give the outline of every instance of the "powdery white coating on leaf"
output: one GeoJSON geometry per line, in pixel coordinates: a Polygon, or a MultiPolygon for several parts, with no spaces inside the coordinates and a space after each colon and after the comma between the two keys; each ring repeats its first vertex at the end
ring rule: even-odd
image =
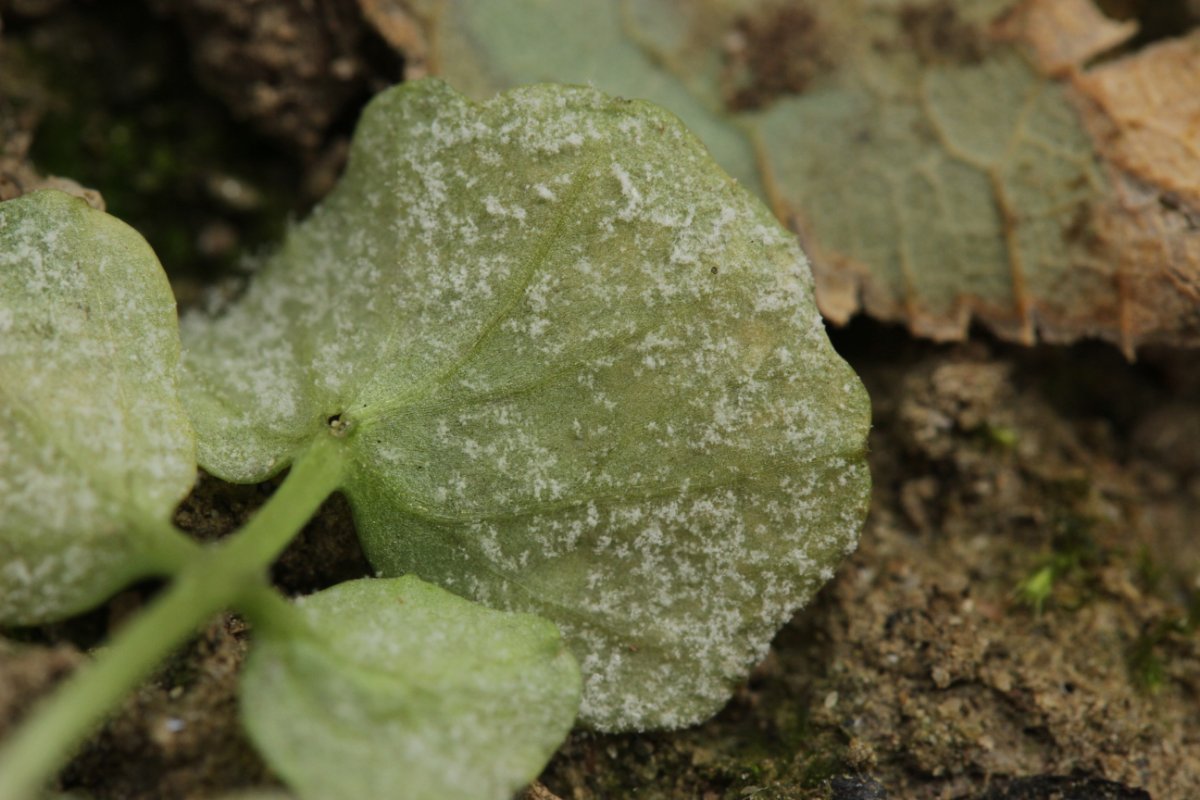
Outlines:
{"type": "Polygon", "coordinates": [[[585,669],[584,720],[604,730],[687,725],[714,713],[765,649],[777,628],[808,599],[855,540],[869,493],[864,451],[869,403],[857,379],[831,349],[811,296],[811,278],[793,238],[748,194],[721,172],[674,117],[646,103],[617,100],[588,89],[532,86],[476,107],[438,83],[417,83],[382,94],[364,112],[345,180],[310,219],[296,229],[243,301],[220,319],[191,318],[185,327],[205,466],[219,474],[251,481],[280,468],[340,413],[353,463],[346,485],[369,559],[386,574],[414,573],[495,607],[534,611],[558,623],[585,669]]]}
{"type": "Polygon", "coordinates": [[[266,637],[257,643],[242,678],[242,709],[248,731],[269,762],[303,798],[428,798],[437,800],[506,798],[537,775],[570,729],[579,704],[580,672],[553,625],[541,618],[491,611],[413,577],[348,582],[298,601],[313,636],[266,637]]]}
{"type": "Polygon", "coordinates": [[[64,616],[100,601],[126,581],[149,570],[155,537],[195,478],[193,435],[176,394],[179,344],[173,296],[156,258],[138,234],[122,223],[60,192],[42,191],[0,205],[0,623],[27,624],[64,616]]]}

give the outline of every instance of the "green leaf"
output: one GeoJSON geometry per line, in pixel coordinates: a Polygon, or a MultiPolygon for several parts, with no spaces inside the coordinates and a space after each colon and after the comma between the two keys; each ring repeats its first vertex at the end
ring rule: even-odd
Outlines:
{"type": "Polygon", "coordinates": [[[320,436],[339,436],[348,465],[346,487],[369,559],[386,575],[413,573],[493,607],[535,612],[557,622],[584,668],[583,719],[606,730],[691,724],[718,710],[788,617],[811,596],[854,542],[866,505],[869,478],[863,454],[870,407],[859,381],[831,349],[812,299],[808,269],[794,241],[757,201],[719,169],[677,119],[650,104],[613,99],[589,89],[543,86],[520,90],[477,107],[437,82],[421,82],[381,94],[365,111],[344,180],[256,278],[243,300],[219,317],[185,319],[187,390],[205,468],[233,480],[254,481],[282,468],[320,436]]]}
{"type": "Polygon", "coordinates": [[[310,632],[263,630],[242,676],[242,711],[247,731],[269,762],[301,798],[429,798],[435,800],[505,798],[537,775],[570,729],[579,704],[580,679],[577,665],[551,622],[529,615],[508,614],[487,609],[412,577],[351,581],[297,601],[310,632]]]}
{"type": "Polygon", "coordinates": [[[184,544],[168,525],[174,508],[190,488],[195,478],[194,437],[177,395],[179,343],[173,296],[159,264],[143,239],[127,225],[65,194],[45,190],[0,204],[0,624],[31,624],[68,615],[99,602],[129,580],[167,568],[184,544]]]}

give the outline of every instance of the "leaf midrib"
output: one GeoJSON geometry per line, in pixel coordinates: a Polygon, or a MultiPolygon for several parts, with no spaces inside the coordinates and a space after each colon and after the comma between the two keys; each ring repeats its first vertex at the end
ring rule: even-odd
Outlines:
{"type": "Polygon", "coordinates": [[[551,226],[541,238],[513,286],[496,311],[486,322],[471,342],[447,367],[414,385],[407,391],[382,401],[365,406],[353,415],[361,425],[366,425],[406,407],[416,405],[447,383],[480,352],[501,324],[509,318],[527,292],[535,276],[542,270],[574,214],[596,161],[592,159],[579,169],[564,200],[551,226]]]}

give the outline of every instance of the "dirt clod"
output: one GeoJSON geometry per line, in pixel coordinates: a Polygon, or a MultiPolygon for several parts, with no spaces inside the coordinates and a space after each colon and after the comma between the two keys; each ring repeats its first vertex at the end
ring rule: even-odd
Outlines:
{"type": "Polygon", "coordinates": [[[831,791],[831,800],[888,800],[888,794],[885,788],[875,779],[855,776],[839,776],[832,779],[830,783],[831,791]]]}
{"type": "Polygon", "coordinates": [[[191,57],[201,81],[237,114],[265,132],[306,152],[316,151],[333,124],[352,102],[401,79],[401,61],[372,40],[374,34],[362,19],[354,0],[190,0],[183,2],[157,3],[161,12],[179,19],[192,45],[191,57]]]}

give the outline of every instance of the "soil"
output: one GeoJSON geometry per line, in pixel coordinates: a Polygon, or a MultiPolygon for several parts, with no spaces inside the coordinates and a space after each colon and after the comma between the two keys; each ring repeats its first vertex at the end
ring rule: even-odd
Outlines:
{"type": "Polygon", "coordinates": [[[770,655],[720,716],[698,729],[670,734],[602,738],[576,733],[542,779],[563,798],[641,797],[784,798],[1200,797],[1200,643],[1195,635],[1197,544],[1191,534],[1199,500],[1194,448],[1178,435],[1196,422],[1198,393],[1186,354],[1130,365],[1103,347],[1021,350],[984,342],[949,348],[909,340],[884,326],[859,323],[833,337],[864,379],[876,405],[871,457],[875,486],[872,508],[858,551],[814,603],[781,632],[770,655]],[[1049,575],[1045,598],[1030,596],[1033,577],[1049,575]]]}
{"type": "MultiPolygon", "coordinates": [[[[876,410],[870,455],[876,490],[860,546],[831,584],[778,635],[771,652],[719,716],[694,729],[620,736],[575,732],[526,795],[529,799],[654,798],[988,799],[1200,797],[1200,497],[1200,374],[1195,353],[1146,351],[1131,365],[1109,346],[1014,348],[978,335],[966,345],[944,346],[911,339],[904,331],[861,320],[830,335],[867,384],[876,410]]],[[[101,192],[111,212],[143,230],[168,267],[183,305],[202,303],[206,292],[236,292],[243,276],[237,265],[327,189],[340,164],[355,109],[395,63],[376,53],[343,66],[336,82],[300,69],[286,42],[267,36],[261,48],[243,34],[232,4],[199,1],[120,12],[111,4],[0,0],[4,24],[0,64],[34,65],[0,75],[0,131],[26,136],[18,160],[41,175],[63,174],[101,192]],[[292,116],[254,105],[246,92],[207,93],[203,86],[236,84],[238,75],[279,87],[292,116]]],[[[62,773],[61,787],[87,797],[127,800],[211,797],[246,787],[277,785],[237,724],[236,678],[250,635],[237,617],[219,618],[132,697],[62,773]]],[[[146,583],[131,588],[97,611],[63,624],[11,632],[0,644],[0,735],[160,588],[146,583]]],[[[287,592],[300,595],[368,572],[344,501],[334,497],[281,560],[274,577],[287,592]]],[[[178,525],[207,541],[234,529],[269,495],[274,485],[234,487],[205,476],[177,514],[178,525]]],[[[327,28],[298,29],[297,37],[317,37],[332,62],[365,37],[350,2],[319,2],[327,28]]],[[[280,1],[280,15],[305,4],[280,1]]]]}

